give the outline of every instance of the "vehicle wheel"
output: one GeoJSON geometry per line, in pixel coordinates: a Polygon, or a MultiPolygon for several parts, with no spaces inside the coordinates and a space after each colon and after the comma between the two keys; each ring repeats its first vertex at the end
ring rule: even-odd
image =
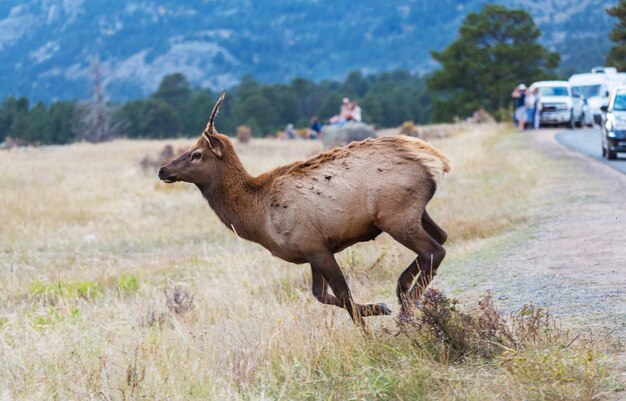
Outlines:
{"type": "Polygon", "coordinates": [[[567,122],[567,127],[570,129],[574,129],[575,127],[575,122],[573,114],[572,114],[568,123],[567,122]]]}
{"type": "Polygon", "coordinates": [[[584,114],[581,114],[580,119],[580,120],[575,123],[575,126],[578,128],[582,128],[584,124],[584,114]]]}
{"type": "Polygon", "coordinates": [[[609,149],[607,149],[606,152],[606,158],[609,160],[615,160],[617,156],[616,152],[614,152],[609,149]]]}

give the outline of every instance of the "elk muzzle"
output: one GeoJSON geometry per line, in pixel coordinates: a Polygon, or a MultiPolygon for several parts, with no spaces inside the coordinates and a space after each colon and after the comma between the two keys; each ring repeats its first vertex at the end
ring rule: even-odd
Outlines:
{"type": "Polygon", "coordinates": [[[173,174],[172,174],[167,170],[166,166],[160,168],[158,173],[159,179],[160,179],[166,183],[172,183],[177,181],[177,175],[173,174]]]}

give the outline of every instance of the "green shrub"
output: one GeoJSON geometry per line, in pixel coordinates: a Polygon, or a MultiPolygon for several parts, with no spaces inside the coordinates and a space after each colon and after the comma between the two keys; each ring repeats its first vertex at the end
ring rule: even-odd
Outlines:
{"type": "Polygon", "coordinates": [[[134,294],[138,292],[140,287],[140,280],[136,276],[131,274],[132,275],[124,275],[120,276],[117,280],[117,287],[121,295],[122,294],[134,294]]]}
{"type": "Polygon", "coordinates": [[[73,298],[94,299],[100,295],[102,291],[100,285],[95,282],[87,280],[77,280],[63,281],[59,280],[52,283],[45,283],[40,281],[36,281],[31,284],[31,294],[37,298],[41,298],[52,303],[59,299],[69,299],[73,298]]]}

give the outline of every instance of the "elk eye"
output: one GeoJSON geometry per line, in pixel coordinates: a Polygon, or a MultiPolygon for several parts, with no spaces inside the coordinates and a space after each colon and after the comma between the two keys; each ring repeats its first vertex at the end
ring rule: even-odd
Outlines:
{"type": "Polygon", "coordinates": [[[201,152],[196,152],[192,154],[192,160],[196,160],[201,158],[201,152]]]}

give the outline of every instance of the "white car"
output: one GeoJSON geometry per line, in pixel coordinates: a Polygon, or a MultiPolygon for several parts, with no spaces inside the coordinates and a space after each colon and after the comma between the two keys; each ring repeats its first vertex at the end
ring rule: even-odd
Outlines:
{"type": "Polygon", "coordinates": [[[537,87],[539,99],[538,104],[540,125],[566,125],[572,128],[575,126],[582,126],[585,120],[585,102],[582,96],[573,94],[571,86],[567,81],[541,81],[533,83],[528,90],[531,94],[537,87]]]}
{"type": "Polygon", "coordinates": [[[602,155],[610,160],[617,158],[618,153],[626,152],[626,86],[621,86],[613,89],[610,94],[608,105],[602,107],[601,109],[604,114],[602,121],[602,155]]]}

